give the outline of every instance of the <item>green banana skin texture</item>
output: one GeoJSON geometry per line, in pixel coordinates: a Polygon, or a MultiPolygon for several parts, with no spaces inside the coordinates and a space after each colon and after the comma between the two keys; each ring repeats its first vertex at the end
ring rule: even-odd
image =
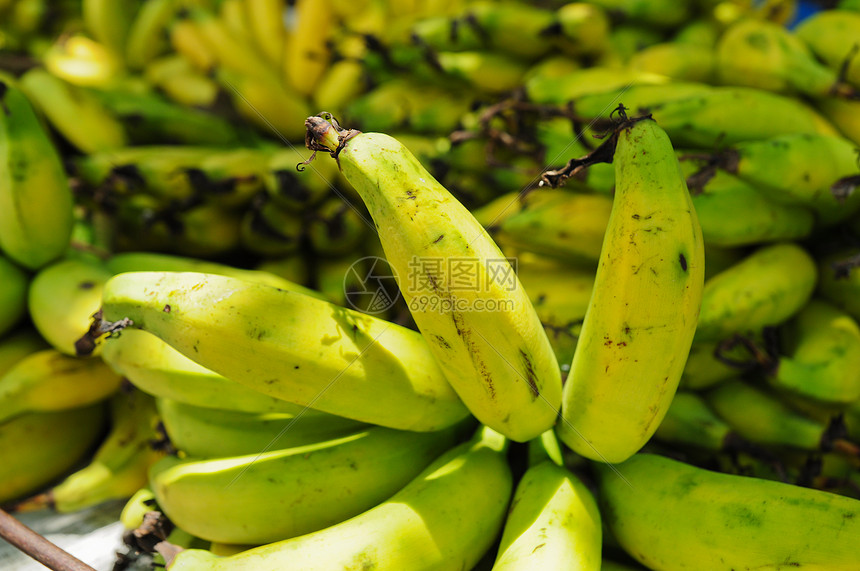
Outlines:
{"type": "Polygon", "coordinates": [[[88,406],[53,412],[29,413],[0,423],[0,456],[5,459],[0,468],[0,505],[33,493],[72,470],[96,445],[103,432],[106,414],[103,402],[88,406]],[[22,446],[22,442],[27,442],[32,445],[22,446]]]}
{"type": "MultiPolygon", "coordinates": [[[[381,133],[360,133],[348,139],[337,157],[344,175],[362,197],[376,225],[385,256],[394,271],[400,290],[422,335],[451,385],[477,419],[515,441],[527,441],[554,425],[561,402],[561,377],[553,350],[530,300],[518,280],[503,283],[509,276],[491,275],[490,264],[495,263],[500,272],[509,267],[502,252],[470,212],[452,197],[399,141],[381,133]],[[474,273],[493,277],[466,289],[452,285],[452,273],[431,263],[459,257],[471,262],[474,273]],[[478,298],[495,300],[505,311],[479,311],[468,307],[478,298]],[[430,301],[422,306],[422,296],[430,301]]],[[[332,124],[320,117],[308,117],[306,124],[318,145],[335,150],[340,135],[332,124]]]]}
{"type": "Polygon", "coordinates": [[[717,451],[723,450],[730,444],[729,439],[732,434],[732,428],[727,424],[710,409],[707,403],[699,394],[689,391],[677,391],[667,412],[654,434],[654,438],[670,444],[677,444],[717,451]]]}
{"type": "Polygon", "coordinates": [[[0,378],[0,423],[27,412],[47,412],[81,407],[104,400],[113,394],[119,387],[122,378],[98,358],[82,359],[65,355],[54,349],[46,349],[27,356],[16,363],[0,378]]]}
{"type": "Polygon", "coordinates": [[[504,571],[543,569],[564,569],[601,570],[601,553],[602,537],[601,518],[597,504],[591,492],[579,478],[567,469],[548,460],[529,468],[518,484],[509,510],[493,571],[504,571]]]}
{"type": "Polygon", "coordinates": [[[103,316],[108,321],[130,318],[134,326],[157,336],[200,365],[265,394],[341,416],[399,429],[426,431],[447,427],[468,416],[468,411],[446,381],[419,333],[298,293],[248,281],[209,274],[173,272],[131,272],[114,276],[106,283],[103,295],[103,316]]]}
{"type": "Polygon", "coordinates": [[[730,337],[736,333],[747,334],[760,331],[763,327],[782,324],[800,310],[810,298],[815,288],[818,273],[815,262],[809,254],[797,244],[786,242],[761,247],[733,266],[715,275],[705,282],[701,308],[695,336],[696,342],[715,342],[730,337]]]}
{"type": "Polygon", "coordinates": [[[289,448],[336,438],[345,434],[363,429],[366,425],[356,421],[308,409],[300,413],[253,413],[196,406],[160,397],[157,401],[159,411],[165,430],[172,445],[189,456],[200,458],[235,456],[289,448]]]}
{"type": "Polygon", "coordinates": [[[260,392],[224,377],[196,363],[154,335],[140,330],[126,329],[119,335],[103,344],[102,358],[117,374],[121,375],[141,390],[156,397],[168,399],[194,406],[250,413],[275,413],[298,414],[304,407],[260,392]]]}
{"type": "Polygon", "coordinates": [[[41,335],[34,328],[25,325],[3,336],[0,340],[0,379],[10,369],[21,360],[26,357],[41,350],[48,349],[49,346],[41,335]]]}
{"type": "Polygon", "coordinates": [[[835,265],[860,255],[860,250],[849,248],[842,248],[821,257],[818,262],[819,277],[816,294],[847,312],[856,320],[860,320],[860,271],[855,267],[850,267],[844,272],[837,272],[835,265]]]}
{"type": "Polygon", "coordinates": [[[1,98],[5,113],[0,113],[0,248],[11,259],[27,269],[35,270],[63,255],[68,248],[73,224],[73,199],[59,155],[24,94],[4,75],[0,75],[0,88],[6,88],[1,98]]]}
{"type": "MultiPolygon", "coordinates": [[[[811,52],[833,70],[839,70],[849,55],[851,47],[860,35],[860,14],[846,10],[827,10],[818,12],[801,22],[793,31],[800,40],[805,43],[811,52]]],[[[845,75],[845,80],[856,88],[860,89],[860,62],[855,55],[848,64],[845,75]]]]}
{"type": "Polygon", "coordinates": [[[704,254],[701,230],[673,149],[665,132],[652,120],[645,118],[620,129],[613,162],[616,166],[616,192],[592,294],[564,390],[562,418],[556,427],[561,440],[578,454],[597,461],[621,462],[639,450],[650,438],[668,408],[679,382],[695,331],[704,280],[704,254]],[[654,355],[661,355],[659,365],[655,364],[654,355]]]}
{"type": "Polygon", "coordinates": [[[849,569],[857,565],[860,549],[855,539],[860,531],[860,501],[834,494],[762,479],[716,473],[653,454],[640,454],[615,467],[623,478],[606,466],[596,465],[603,512],[613,533],[625,550],[650,569],[665,571],[701,568],[706,561],[709,569],[778,569],[798,567],[811,570],[849,569]]]}
{"type": "Polygon", "coordinates": [[[0,253],[0,283],[4,284],[0,292],[0,336],[4,335],[15,327],[22,319],[26,312],[26,304],[27,294],[30,283],[30,274],[0,253]]]}
{"type": "Polygon", "coordinates": [[[513,486],[511,472],[504,455],[505,441],[484,430],[484,437],[457,446],[442,455],[392,497],[373,508],[347,521],[307,535],[258,547],[229,557],[219,558],[206,551],[190,550],[180,553],[167,567],[172,571],[207,569],[214,571],[280,571],[286,569],[324,571],[335,571],[351,567],[388,571],[472,568],[489,548],[502,527],[513,486]],[[462,510],[467,500],[470,509],[462,510]]]}
{"type": "Polygon", "coordinates": [[[462,427],[451,427],[434,433],[419,433],[372,427],[332,440],[268,452],[259,450],[246,455],[208,459],[167,457],[155,464],[150,471],[150,482],[159,506],[173,522],[181,528],[204,539],[226,543],[265,544],[318,531],[357,515],[384,501],[405,485],[434,460],[458,442],[456,433],[463,432],[462,427]]]}

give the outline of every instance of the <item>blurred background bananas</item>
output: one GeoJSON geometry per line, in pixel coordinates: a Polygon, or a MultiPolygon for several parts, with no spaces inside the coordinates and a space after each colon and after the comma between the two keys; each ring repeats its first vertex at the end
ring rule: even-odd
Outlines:
{"type": "Polygon", "coordinates": [[[0,506],[13,512],[73,513],[110,501],[127,502],[119,520],[140,535],[156,520],[166,536],[129,545],[128,557],[179,570],[383,569],[715,569],[772,568],[860,569],[860,79],[860,2],[787,0],[0,0],[0,506]],[[418,276],[446,301],[516,302],[516,309],[496,312],[415,309],[414,262],[423,257],[443,264],[418,276]],[[463,294],[447,263],[460,260],[487,274],[495,262],[494,286],[463,294]]]}

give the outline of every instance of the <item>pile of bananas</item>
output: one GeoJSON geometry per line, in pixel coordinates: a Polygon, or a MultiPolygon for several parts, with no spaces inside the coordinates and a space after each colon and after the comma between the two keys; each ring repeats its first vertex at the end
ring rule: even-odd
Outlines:
{"type": "Polygon", "coordinates": [[[0,459],[0,504],[9,511],[75,512],[110,500],[128,501],[120,517],[128,532],[117,570],[135,557],[178,570],[387,569],[860,569],[860,17],[860,1],[845,0],[800,18],[806,4],[783,0],[615,0],[522,2],[513,0],[0,0],[0,459]]]}

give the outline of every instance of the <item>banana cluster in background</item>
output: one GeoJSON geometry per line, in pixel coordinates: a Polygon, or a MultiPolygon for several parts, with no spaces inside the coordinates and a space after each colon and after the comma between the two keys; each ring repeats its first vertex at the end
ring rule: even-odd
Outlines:
{"type": "Polygon", "coordinates": [[[624,569],[860,568],[860,33],[860,1],[844,0],[821,7],[789,0],[402,0],[0,0],[0,459],[0,507],[72,513],[111,500],[123,500],[129,554],[175,570],[387,569],[624,569]],[[516,260],[513,289],[494,282],[478,293],[452,295],[451,276],[421,269],[442,301],[495,302],[504,312],[427,309],[406,279],[416,258],[473,260],[482,272],[499,260],[516,260]],[[384,308],[355,300],[377,276],[379,258],[390,264],[384,308]]]}

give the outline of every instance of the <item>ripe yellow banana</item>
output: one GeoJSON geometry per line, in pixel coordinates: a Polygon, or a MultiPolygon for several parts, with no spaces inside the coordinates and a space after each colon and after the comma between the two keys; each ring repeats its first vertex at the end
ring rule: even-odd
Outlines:
{"type": "Polygon", "coordinates": [[[706,567],[713,570],[785,568],[798,567],[813,570],[852,569],[860,558],[860,548],[853,539],[860,531],[860,519],[856,518],[860,503],[856,500],[798,486],[748,477],[716,473],[653,454],[639,454],[612,470],[610,466],[597,466],[600,494],[609,528],[627,552],[648,568],[670,571],[706,567]]]}
{"type": "Polygon", "coordinates": [[[0,292],[0,336],[4,335],[15,327],[25,315],[27,294],[31,279],[26,271],[6,257],[0,251],[0,283],[4,284],[0,292]]]}
{"type": "Polygon", "coordinates": [[[447,191],[398,140],[384,134],[343,130],[322,116],[308,117],[308,147],[328,150],[336,158],[345,176],[362,198],[375,223],[387,259],[409,310],[441,370],[471,412],[483,423],[517,441],[530,440],[554,425],[561,400],[561,379],[554,353],[534,308],[505,257],[474,216],[447,191]]]}
{"type": "Polygon", "coordinates": [[[69,244],[73,223],[73,199],[58,152],[40,123],[30,102],[9,76],[0,75],[0,180],[0,248],[9,258],[28,269],[35,270],[64,254],[69,244]]]}
{"type": "Polygon", "coordinates": [[[649,117],[622,123],[617,130],[617,142],[612,160],[616,170],[616,191],[597,270],[594,288],[565,386],[561,420],[557,426],[559,436],[574,452],[591,459],[607,462],[621,462],[641,448],[652,435],[669,406],[680,379],[696,327],[704,280],[704,254],[701,230],[674,151],[666,133],[649,117]]]}
{"type": "Polygon", "coordinates": [[[377,505],[398,491],[441,454],[458,443],[456,426],[430,433],[419,433],[373,427],[321,442],[268,451],[264,448],[246,455],[205,459],[192,456],[183,459],[168,457],[155,464],[150,473],[150,483],[159,506],[173,523],[185,530],[204,539],[227,543],[265,544],[310,533],[344,521],[377,505]]]}
{"type": "Polygon", "coordinates": [[[817,273],[815,261],[801,246],[790,242],[783,242],[758,248],[738,263],[708,279],[705,284],[695,338],[697,342],[715,342],[731,337],[734,333],[747,334],[760,332],[763,327],[777,325],[787,320],[801,309],[809,299],[816,285],[817,273]]]}
{"type": "Polygon", "coordinates": [[[591,492],[577,476],[565,468],[547,460],[528,469],[518,483],[506,521],[493,569],[497,571],[508,571],[542,569],[564,569],[601,570],[601,551],[602,539],[601,516],[596,502],[591,492]]]}
{"type": "Polygon", "coordinates": [[[46,349],[31,354],[17,362],[0,379],[0,422],[28,412],[48,412],[80,407],[105,400],[118,390],[122,377],[114,373],[100,358],[83,359],[65,355],[54,349],[46,349]]]}
{"type": "Polygon", "coordinates": [[[248,281],[208,274],[165,272],[130,272],[112,277],[103,291],[103,311],[105,320],[131,319],[133,326],[155,334],[194,361],[248,387],[279,398],[341,416],[391,427],[422,431],[446,427],[467,416],[468,412],[447,382],[419,333],[298,293],[248,281]]]}
{"type": "Polygon", "coordinates": [[[295,412],[250,412],[199,406],[161,397],[157,399],[158,410],[168,437],[173,447],[192,457],[203,458],[233,456],[262,453],[271,450],[280,450],[333,439],[362,429],[366,424],[353,420],[324,413],[311,409],[295,412]]]}
{"type": "Polygon", "coordinates": [[[188,550],[180,553],[166,565],[170,571],[196,570],[206,568],[212,571],[275,571],[290,567],[332,571],[352,567],[388,571],[444,569],[471,569],[491,546],[503,524],[512,489],[512,477],[504,453],[506,446],[504,439],[484,428],[483,436],[455,447],[441,456],[392,497],[373,508],[344,522],[307,535],[258,547],[229,557],[220,558],[204,550],[188,550]],[[462,509],[467,501],[469,509],[462,509]]]}

